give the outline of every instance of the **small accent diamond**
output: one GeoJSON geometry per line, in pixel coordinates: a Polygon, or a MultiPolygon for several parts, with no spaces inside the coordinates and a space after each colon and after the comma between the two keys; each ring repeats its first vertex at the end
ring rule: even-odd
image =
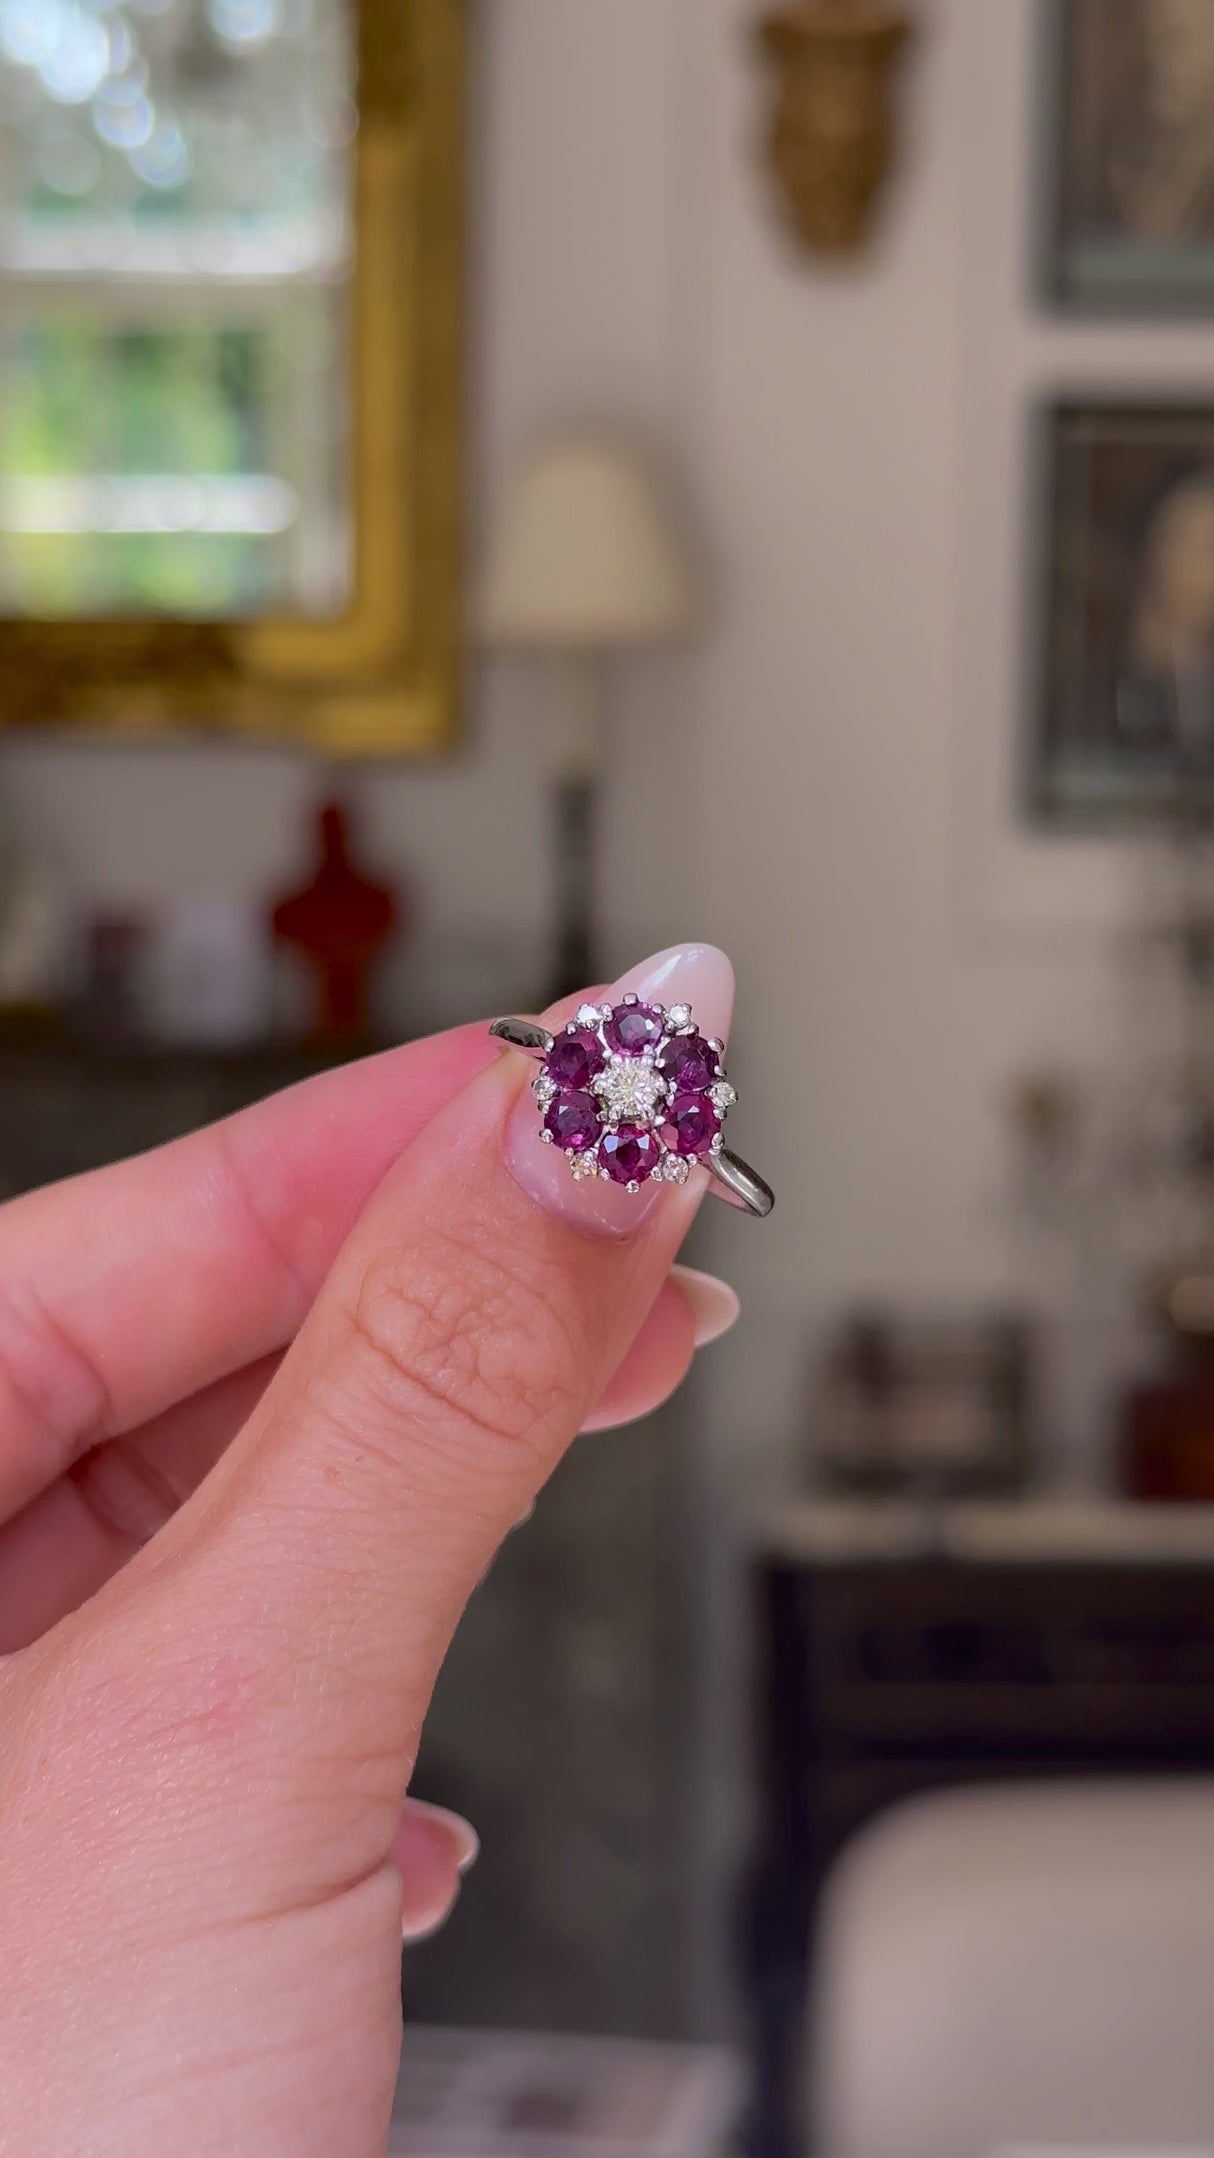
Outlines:
{"type": "Polygon", "coordinates": [[[709,1089],[709,1097],[715,1107],[723,1114],[736,1104],[738,1097],[736,1091],[729,1082],[721,1080],[709,1089]]]}
{"type": "Polygon", "coordinates": [[[576,1026],[583,1028],[596,1029],[600,1022],[601,1014],[599,1008],[590,1004],[582,1004],[576,1014],[576,1026]]]}
{"type": "Polygon", "coordinates": [[[670,1007],[667,1014],[668,1025],[675,1030],[680,1030],[689,1024],[691,1017],[691,1007],[684,1003],[677,1003],[670,1007]]]}
{"type": "Polygon", "coordinates": [[[568,1152],[566,1157],[569,1162],[572,1175],[577,1182],[597,1175],[598,1171],[597,1155],[593,1149],[582,1153],[568,1152]]]}
{"type": "Polygon", "coordinates": [[[664,1156],[660,1169],[656,1173],[669,1183],[681,1185],[686,1182],[690,1174],[691,1162],[669,1151],[664,1156]]]}
{"type": "Polygon", "coordinates": [[[541,1110],[546,1111],[556,1097],[558,1090],[556,1084],[546,1072],[540,1072],[532,1082],[532,1092],[541,1110]]]}

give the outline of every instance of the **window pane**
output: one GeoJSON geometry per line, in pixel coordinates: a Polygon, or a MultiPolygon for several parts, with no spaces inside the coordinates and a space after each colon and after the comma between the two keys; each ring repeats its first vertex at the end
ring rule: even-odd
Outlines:
{"type": "Polygon", "coordinates": [[[354,59],[343,0],[0,0],[0,267],[6,274],[0,413],[0,606],[30,613],[335,611],[349,594],[350,545],[346,463],[346,290],[351,254],[349,191],[354,59]]]}

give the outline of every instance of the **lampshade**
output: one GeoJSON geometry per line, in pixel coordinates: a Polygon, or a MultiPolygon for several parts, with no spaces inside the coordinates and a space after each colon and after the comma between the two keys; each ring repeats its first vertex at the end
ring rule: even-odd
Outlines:
{"type": "Polygon", "coordinates": [[[488,559],[480,625],[486,641],[507,647],[569,650],[638,645],[674,639],[688,630],[693,612],[691,583],[683,551],[648,469],[631,453],[603,441],[577,440],[551,446],[526,467],[510,492],[488,559]]]}

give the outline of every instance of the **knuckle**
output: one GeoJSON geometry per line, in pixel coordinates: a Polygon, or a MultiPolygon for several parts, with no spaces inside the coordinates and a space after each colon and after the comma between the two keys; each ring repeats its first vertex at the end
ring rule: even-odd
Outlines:
{"type": "Polygon", "coordinates": [[[0,1403],[10,1435],[17,1432],[34,1450],[42,1466],[42,1481],[60,1474],[85,1449],[103,1439],[114,1422],[111,1399],[100,1370],[66,1326],[27,1280],[0,1276],[0,1403]]]}
{"type": "Polygon", "coordinates": [[[13,1718],[3,1772],[6,1807],[19,1813],[32,1802],[43,1820],[60,1829],[78,1815],[81,1787],[96,1792],[142,1789],[146,1824],[161,1806],[179,1809],[183,1790],[197,1803],[202,1786],[212,1773],[263,1748],[270,1719],[267,1676],[252,1646],[208,1639],[200,1630],[174,1641],[169,1625],[160,1629],[161,1653],[148,1656],[146,1614],[120,1598],[109,1629],[101,1636],[74,1618],[15,1660],[13,1699],[2,1702],[13,1718]]]}
{"type": "MultiPolygon", "coordinates": [[[[116,1616],[113,1639],[83,1642],[69,1689],[75,1719],[92,1731],[90,1754],[108,1760],[118,1776],[132,1760],[153,1765],[166,1786],[194,1783],[208,1763],[245,1755],[263,1745],[272,1720],[276,1675],[258,1633],[230,1640],[218,1624],[170,1637],[151,1667],[145,1649],[149,1613],[156,1605],[127,1603],[116,1616]]],[[[170,1568],[156,1601],[169,1620],[182,1603],[180,1571],[170,1568]]]]}
{"type": "Polygon", "coordinates": [[[353,1313],[354,1332],[393,1408],[424,1422],[436,1413],[489,1440],[531,1444],[542,1453],[577,1427],[583,1404],[587,1355],[566,1290],[542,1270],[489,1255],[466,1240],[447,1232],[429,1239],[425,1262],[391,1253],[373,1260],[363,1276],[353,1313]]]}
{"type": "Polygon", "coordinates": [[[176,1514],[185,1495],[164,1466],[135,1440],[114,1440],[85,1454],[68,1472],[83,1504],[106,1535],[133,1551],[147,1543],[176,1514]]]}

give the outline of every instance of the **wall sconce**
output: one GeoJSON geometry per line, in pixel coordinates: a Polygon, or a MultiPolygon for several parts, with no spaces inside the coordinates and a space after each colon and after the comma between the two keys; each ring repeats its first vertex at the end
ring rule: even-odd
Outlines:
{"type": "Polygon", "coordinates": [[[767,154],[789,224],[801,245],[817,255],[843,259],[859,253],[870,235],[896,149],[894,94],[899,62],[913,30],[908,18],[874,0],[804,0],[762,21],[758,33],[759,46],[776,70],[775,103],[767,138],[767,154]]]}

